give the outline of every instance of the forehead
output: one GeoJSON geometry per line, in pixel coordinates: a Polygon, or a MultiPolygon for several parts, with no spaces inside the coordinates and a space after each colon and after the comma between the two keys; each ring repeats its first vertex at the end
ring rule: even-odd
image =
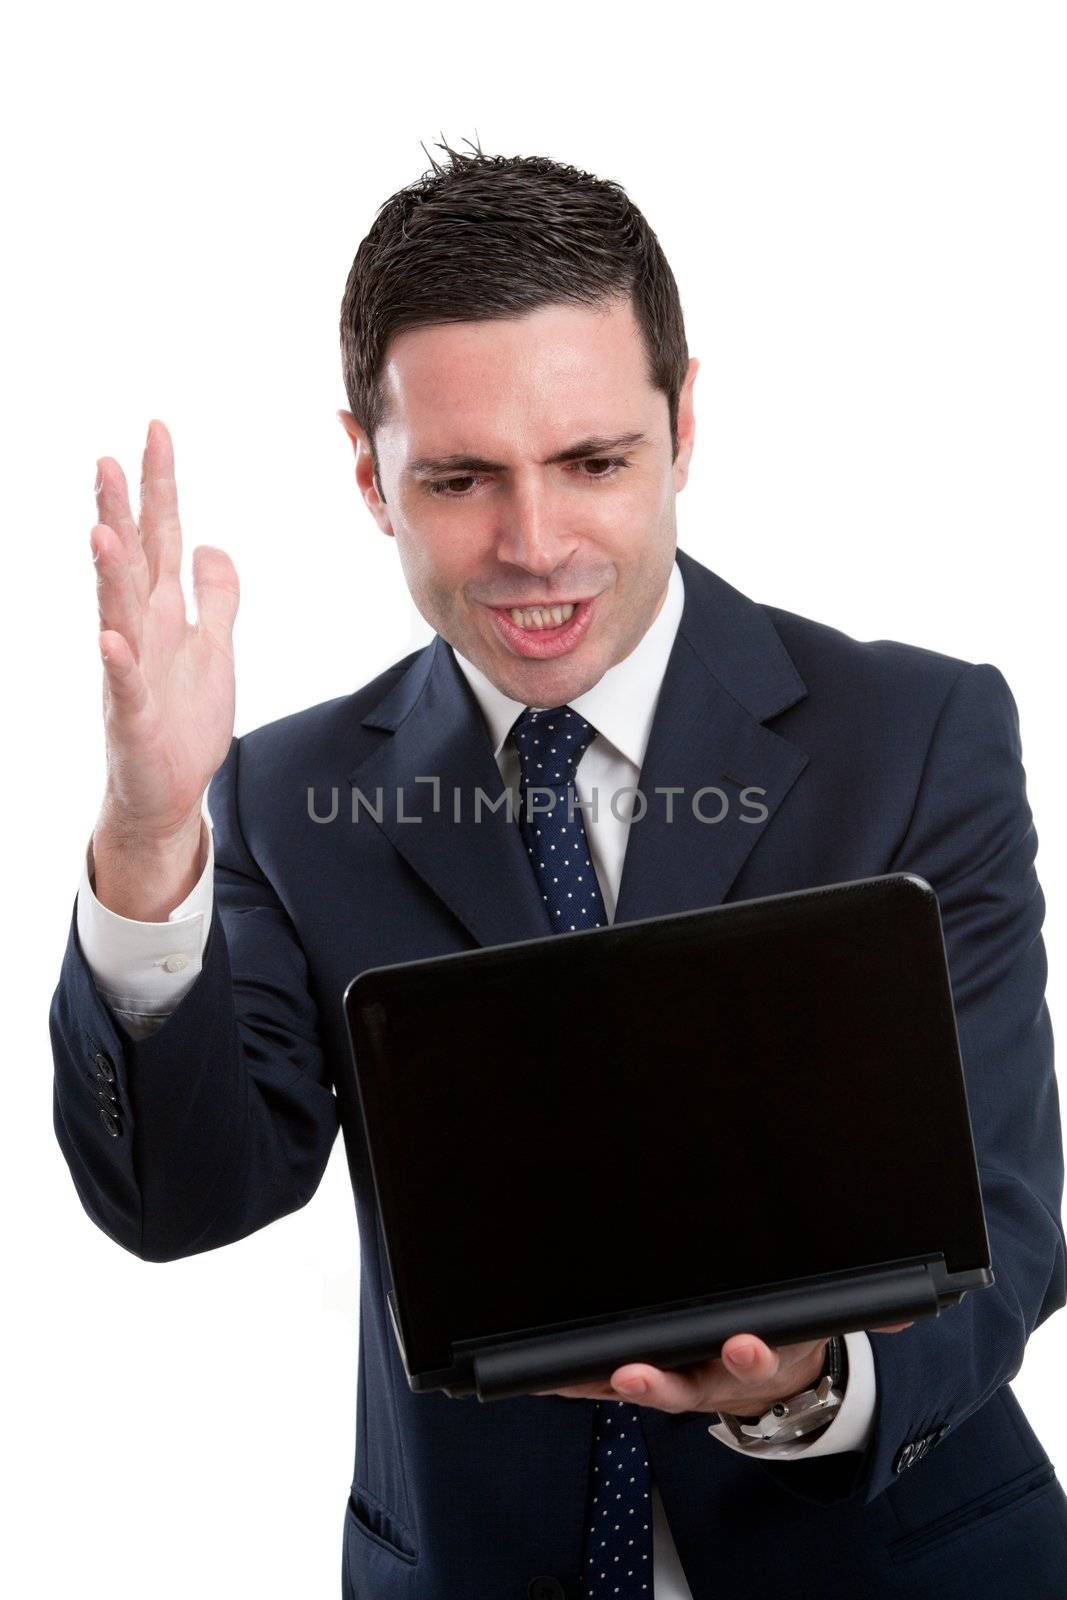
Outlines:
{"type": "Polygon", "coordinates": [[[510,434],[547,424],[564,434],[604,432],[615,414],[619,433],[634,425],[635,405],[646,410],[662,398],[649,382],[645,346],[627,297],[597,307],[556,304],[516,317],[470,321],[406,330],[390,341],[382,375],[384,405],[383,431],[393,430],[420,451],[453,442],[458,432],[470,434],[502,429],[510,434]]]}

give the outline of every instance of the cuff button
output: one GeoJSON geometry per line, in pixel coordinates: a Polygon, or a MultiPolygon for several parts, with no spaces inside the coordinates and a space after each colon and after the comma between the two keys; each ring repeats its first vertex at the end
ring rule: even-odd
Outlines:
{"type": "Polygon", "coordinates": [[[100,1116],[109,1135],[113,1137],[117,1137],[120,1131],[118,1122],[115,1116],[105,1107],[101,1105],[100,1110],[100,1116]]]}

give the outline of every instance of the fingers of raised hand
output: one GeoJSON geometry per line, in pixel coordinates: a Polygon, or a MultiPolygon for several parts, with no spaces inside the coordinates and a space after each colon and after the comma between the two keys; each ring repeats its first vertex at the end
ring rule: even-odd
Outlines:
{"type": "Polygon", "coordinates": [[[142,603],[146,600],[150,589],[149,575],[139,531],[130,509],[125,476],[119,463],[109,456],[98,459],[95,493],[99,521],[113,531],[129,563],[136,592],[142,603]]]}
{"type": "Polygon", "coordinates": [[[181,564],[181,538],[172,442],[168,430],[161,421],[153,420],[149,424],[142,462],[140,524],[140,534],[153,587],[161,576],[179,576],[181,564]]]}
{"type": "Polygon", "coordinates": [[[121,636],[133,658],[138,659],[140,654],[143,622],[142,603],[134,576],[134,565],[129,556],[126,544],[116,529],[103,522],[93,526],[90,537],[94,555],[100,630],[112,630],[121,636]]]}

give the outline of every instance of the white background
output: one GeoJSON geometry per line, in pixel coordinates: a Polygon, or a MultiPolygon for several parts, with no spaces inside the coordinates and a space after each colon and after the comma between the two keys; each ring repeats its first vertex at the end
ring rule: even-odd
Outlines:
{"type": "MultiPolygon", "coordinates": [[[[358,1243],[341,1142],[311,1205],[234,1247],[164,1266],[143,1264],[104,1237],[83,1214],[51,1130],[51,1064],[46,1017],[104,776],[94,576],[89,547],[96,457],[114,454],[136,488],[147,420],[160,416],[173,433],[186,544],[220,543],[235,559],[244,591],[237,623],[238,731],[357,687],[430,634],[410,603],[394,550],[359,502],[340,424],[339,304],[350,261],[380,202],[428,167],[419,140],[479,138],[489,153],[548,155],[622,181],[658,233],[680,283],[691,352],[699,356],[696,459],[679,508],[681,545],[747,594],[869,638],[894,637],[1002,668],[1020,706],[1030,798],[1039,828],[1054,1022],[1063,1016],[1067,859],[1061,800],[1065,386],[1065,30],[1059,6],[916,3],[710,6],[700,27],[677,6],[404,7],[102,4],[23,7],[7,25],[0,91],[7,245],[2,259],[6,746],[6,1019],[4,1326],[5,1588],[18,1596],[334,1598],[354,1439],[358,1243]]],[[[1065,1460],[1067,1314],[1037,1332],[1014,1388],[1056,1463],[1065,1460]]]]}

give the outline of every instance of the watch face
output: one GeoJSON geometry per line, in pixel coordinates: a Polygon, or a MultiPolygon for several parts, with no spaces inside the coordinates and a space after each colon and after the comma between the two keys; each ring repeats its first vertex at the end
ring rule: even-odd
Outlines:
{"type": "Polygon", "coordinates": [[[781,1438],[785,1439],[805,1436],[828,1424],[842,1400],[840,1392],[835,1390],[830,1377],[826,1374],[815,1388],[806,1390],[774,1405],[760,1418],[737,1418],[738,1423],[759,1430],[751,1438],[768,1442],[781,1438]]]}
{"type": "Polygon", "coordinates": [[[736,1439],[757,1449],[761,1443],[770,1443],[810,1436],[828,1426],[843,1398],[842,1377],[847,1368],[847,1350],[843,1337],[834,1335],[828,1342],[823,1371],[815,1385],[774,1404],[762,1415],[713,1414],[714,1421],[708,1426],[725,1425],[736,1439]]]}

